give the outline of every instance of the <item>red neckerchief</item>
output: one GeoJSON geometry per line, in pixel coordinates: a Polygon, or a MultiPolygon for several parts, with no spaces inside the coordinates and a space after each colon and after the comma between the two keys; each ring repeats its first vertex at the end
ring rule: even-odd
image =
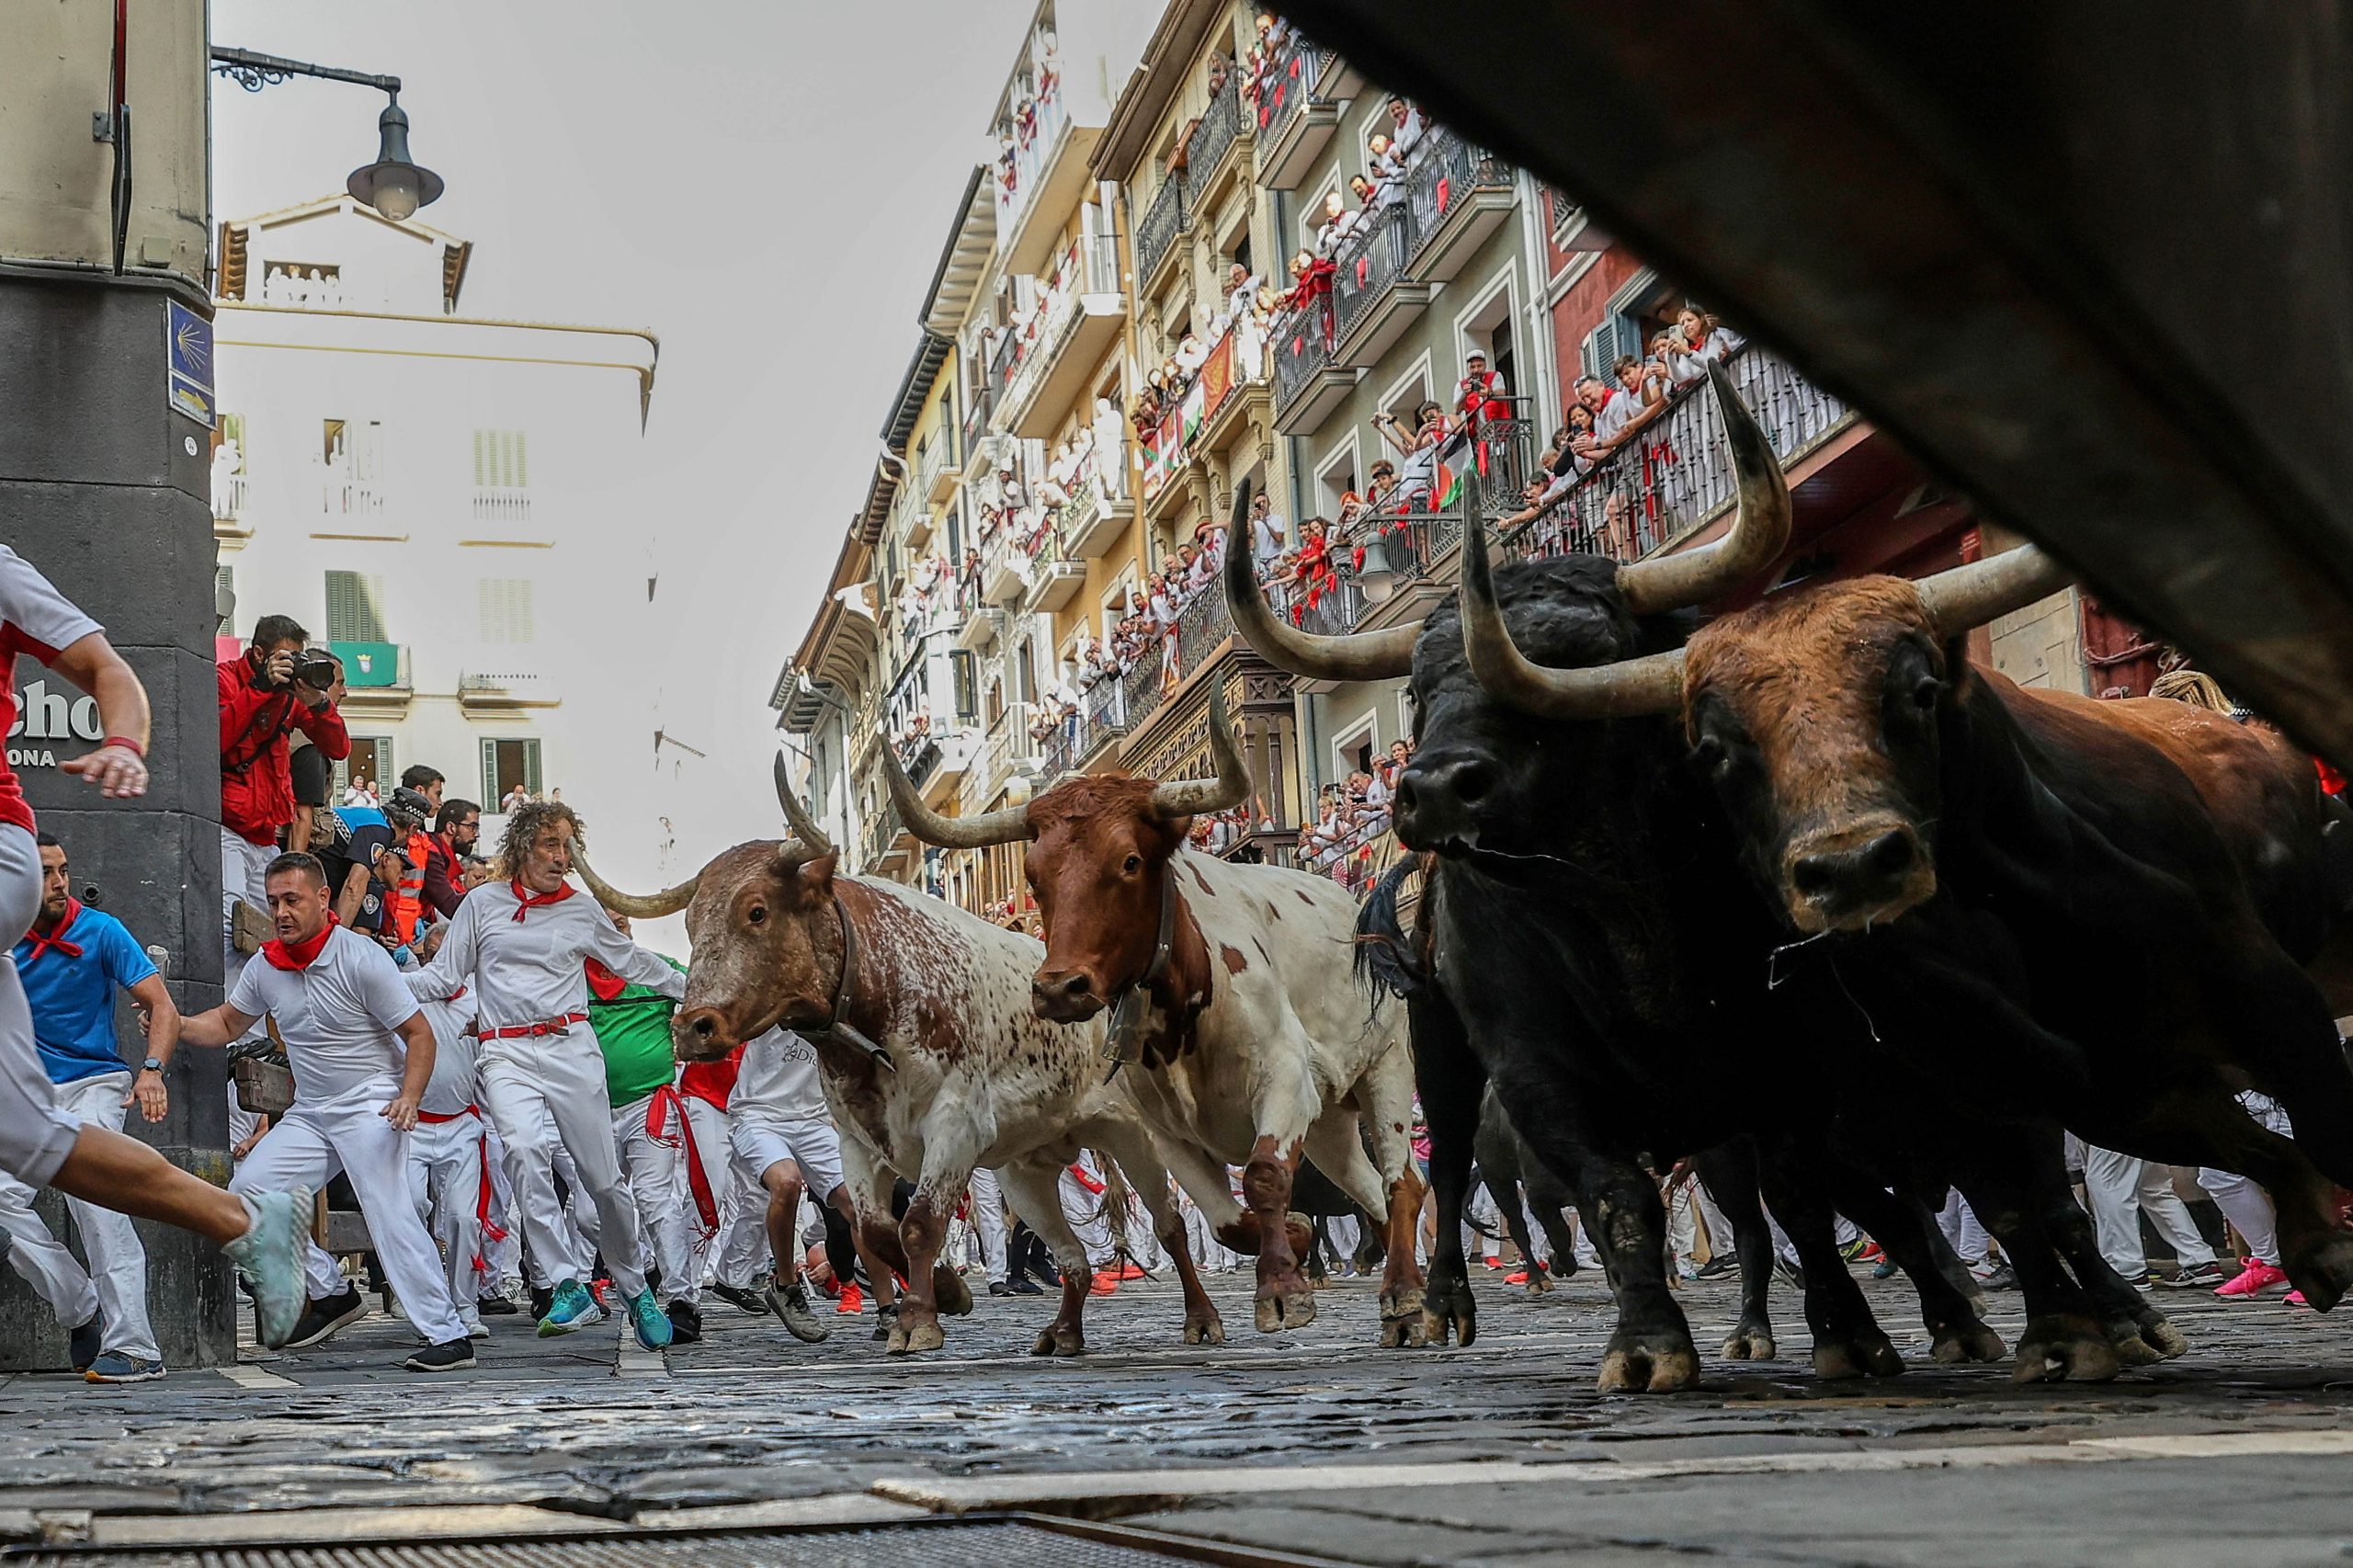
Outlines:
{"type": "Polygon", "coordinates": [[[82,946],[67,939],[65,934],[84,909],[81,902],[69,897],[64,915],[46,936],[37,928],[27,931],[27,938],[31,944],[31,949],[23,961],[25,966],[38,960],[44,952],[54,949],[67,959],[77,959],[85,955],[82,946]]]}
{"type": "Polygon", "coordinates": [[[282,971],[303,971],[318,957],[339,921],[335,912],[329,909],[326,923],[314,937],[303,942],[290,946],[280,939],[273,938],[263,944],[262,954],[273,967],[282,971]]]}
{"type": "Polygon", "coordinates": [[[510,881],[510,889],[519,903],[512,918],[517,924],[523,922],[529,910],[535,907],[560,903],[573,895],[574,890],[568,882],[562,884],[556,892],[544,894],[530,894],[517,878],[510,881]]]}
{"type": "Polygon", "coordinates": [[[587,984],[597,1001],[609,1003],[619,997],[627,985],[627,981],[594,957],[585,960],[585,969],[587,984]]]}

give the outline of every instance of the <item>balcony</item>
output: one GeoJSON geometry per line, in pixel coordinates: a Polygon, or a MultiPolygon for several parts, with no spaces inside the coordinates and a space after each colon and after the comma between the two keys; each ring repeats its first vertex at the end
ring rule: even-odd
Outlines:
{"type": "Polygon", "coordinates": [[[894,803],[886,796],[877,798],[876,808],[867,814],[860,839],[861,857],[860,871],[888,871],[906,864],[910,843],[894,803]]]}
{"type": "Polygon", "coordinates": [[[1087,573],[1085,562],[1067,557],[1059,524],[1048,524],[1035,540],[1029,560],[1028,582],[1020,602],[1024,613],[1043,613],[1056,611],[1065,607],[1084,585],[1087,573]]]}
{"type": "Polygon", "coordinates": [[[1269,404],[1265,343],[1253,333],[1230,328],[1220,339],[1203,367],[1201,381],[1207,392],[1195,449],[1211,454],[1224,452],[1239,434],[1249,430],[1252,412],[1263,412],[1269,404]]]}
{"type": "MultiPolygon", "coordinates": [[[[1041,779],[1051,781],[1065,774],[1084,771],[1130,730],[1128,677],[1108,676],[1083,695],[1077,714],[1064,716],[1041,750],[1041,779]]],[[[1156,677],[1157,659],[1151,662],[1156,677]]]]}
{"type": "Polygon", "coordinates": [[[556,707],[561,702],[550,679],[539,674],[460,674],[458,695],[461,709],[470,711],[487,710],[511,711],[516,710],[556,707]]]}
{"type": "Polygon", "coordinates": [[[1329,298],[1317,301],[1310,308],[1278,318],[1272,325],[1271,355],[1275,429],[1287,436],[1313,433],[1345,399],[1357,380],[1356,372],[1335,365],[1332,358],[1333,311],[1329,298]]]}
{"type": "Polygon", "coordinates": [[[1134,226],[1135,286],[1140,299],[1157,294],[1164,264],[1183,251],[1176,242],[1189,228],[1191,215],[1183,175],[1168,176],[1134,226]]]}
{"type": "MultiPolygon", "coordinates": [[[[1733,504],[1736,494],[1720,415],[1709,383],[1702,380],[1679,389],[1664,412],[1580,479],[1548,511],[1504,538],[1506,551],[1524,556],[1590,551],[1630,562],[1665,551],[1698,534],[1733,504]]],[[[1799,464],[1855,424],[1855,412],[1763,348],[1748,347],[1731,357],[1724,368],[1794,483],[1802,483],[1799,464]]]]}
{"type": "Polygon", "coordinates": [[[1467,265],[1482,244],[1507,220],[1516,202],[1513,173],[1507,165],[1444,127],[1434,127],[1426,136],[1407,176],[1407,201],[1417,237],[1410,260],[1413,275],[1425,283],[1449,281],[1467,265]]]}
{"type": "Polygon", "coordinates": [[[1042,438],[1051,434],[1085,388],[1086,379],[1120,335],[1126,318],[1125,300],[1120,293],[1115,236],[1102,235],[1074,241],[1064,254],[1025,340],[1016,344],[1015,361],[994,419],[997,426],[1021,437],[1042,438]]]}
{"type": "Polygon", "coordinates": [[[1010,540],[1011,524],[1002,525],[981,544],[980,595],[984,605],[1007,606],[1017,600],[1027,586],[1027,557],[1010,540]]]}
{"type": "Polygon", "coordinates": [[[963,460],[962,471],[967,476],[981,472],[975,465],[982,456],[980,449],[986,441],[990,420],[994,411],[995,389],[983,380],[970,395],[961,426],[960,448],[963,460]]]}
{"type": "Polygon", "coordinates": [[[960,810],[968,814],[990,808],[1017,771],[1025,771],[1036,746],[1029,733],[1034,710],[1029,704],[1017,702],[1005,707],[986,730],[977,748],[972,766],[966,770],[960,797],[960,810]]]}
{"type": "Polygon", "coordinates": [[[1064,96],[1058,90],[1036,102],[1036,122],[1025,139],[1017,130],[1011,191],[999,186],[996,229],[1005,274],[1037,273],[1048,259],[1065,220],[1081,199],[1087,185],[1087,165],[1102,130],[1074,125],[1070,119],[1064,96]]]}
{"type": "Polygon", "coordinates": [[[1109,461],[1118,466],[1122,483],[1123,499],[1111,501],[1102,482],[1103,453],[1098,448],[1086,472],[1074,485],[1063,513],[1063,530],[1070,558],[1081,561],[1096,559],[1113,546],[1135,515],[1133,498],[1124,496],[1126,453],[1124,446],[1110,455],[1109,461]]]}
{"type": "Polygon", "coordinates": [[[1367,368],[1380,359],[1404,335],[1427,306],[1436,286],[1411,278],[1407,267],[1416,248],[1417,233],[1410,200],[1380,209],[1371,223],[1350,237],[1337,255],[1332,298],[1336,333],[1335,363],[1367,368]]]}
{"type": "Polygon", "coordinates": [[[931,441],[917,454],[917,494],[928,503],[941,504],[950,500],[961,480],[957,457],[957,446],[951,426],[943,422],[931,441]]]}
{"type": "Polygon", "coordinates": [[[1001,632],[1005,620],[1005,611],[980,602],[980,585],[977,576],[968,579],[960,585],[959,602],[961,616],[956,627],[953,640],[956,647],[966,652],[978,653],[1001,632]]]}
{"type": "Polygon", "coordinates": [[[1255,106],[1257,120],[1256,145],[1258,184],[1271,189],[1292,190],[1307,182],[1340,126],[1341,104],[1326,93],[1328,79],[1336,77],[1332,56],[1320,51],[1295,32],[1267,70],[1255,106]]]}
{"type": "Polygon", "coordinates": [[[212,475],[210,505],[216,540],[224,542],[242,542],[252,538],[253,528],[244,517],[249,499],[249,479],[244,472],[222,472],[217,466],[212,475]]]}
{"type": "Polygon", "coordinates": [[[517,486],[477,485],[472,494],[472,513],[475,521],[508,526],[529,523],[531,507],[529,490],[517,486]]]}
{"type": "Polygon", "coordinates": [[[1252,142],[1247,132],[1255,131],[1255,119],[1245,119],[1241,98],[1239,73],[1229,73],[1224,87],[1213,97],[1188,138],[1185,177],[1189,198],[1198,208],[1212,205],[1222,192],[1229,164],[1238,146],[1245,156],[1252,142]]]}

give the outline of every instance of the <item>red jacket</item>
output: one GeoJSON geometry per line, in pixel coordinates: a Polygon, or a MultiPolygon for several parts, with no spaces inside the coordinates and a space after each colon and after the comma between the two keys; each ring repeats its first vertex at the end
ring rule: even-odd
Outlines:
{"type": "Polygon", "coordinates": [[[217,665],[222,778],[222,822],[225,828],[259,846],[274,843],[279,830],[293,821],[295,809],[288,761],[288,733],[299,727],[329,760],[343,760],[350,755],[350,740],[342,717],[331,707],[313,713],[289,689],[270,690],[257,685],[250,651],[217,665]]]}

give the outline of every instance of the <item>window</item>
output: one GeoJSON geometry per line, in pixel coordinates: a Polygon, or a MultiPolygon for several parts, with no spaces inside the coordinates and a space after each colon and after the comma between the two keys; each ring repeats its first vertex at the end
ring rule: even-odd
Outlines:
{"type": "Polygon", "coordinates": [[[381,421],[356,421],[332,417],[323,420],[321,459],[324,472],[323,511],[331,515],[380,515],[383,509],[384,432],[381,421]]]}
{"type": "Polygon", "coordinates": [[[479,428],[472,431],[473,449],[474,513],[477,517],[526,517],[529,512],[527,441],[523,431],[479,428]]]}
{"type": "Polygon", "coordinates": [[[344,791],[355,782],[365,782],[381,797],[398,778],[393,763],[392,739],[388,736],[370,737],[352,736],[350,756],[333,765],[331,804],[339,804],[344,791]]]}
{"type": "Polygon", "coordinates": [[[483,739],[481,743],[483,788],[482,801],[486,812],[503,812],[506,796],[518,785],[535,798],[542,792],[540,741],[535,738],[509,739],[483,739]]]}
{"type": "Polygon", "coordinates": [[[222,413],[214,433],[210,467],[210,491],[213,517],[220,521],[235,521],[243,515],[247,498],[247,435],[243,415],[222,413]]]}
{"type": "Polygon", "coordinates": [[[479,642],[487,645],[528,644],[534,641],[531,580],[517,578],[483,578],[477,581],[479,642]]]}
{"type": "Polygon", "coordinates": [[[958,722],[966,725],[973,724],[978,717],[978,705],[975,695],[976,682],[976,665],[974,653],[958,649],[949,653],[952,691],[958,722]]]}
{"type": "Polygon", "coordinates": [[[364,642],[381,643],[389,642],[383,610],[383,591],[381,576],[332,569],[325,573],[326,635],[329,643],[364,642]]]}

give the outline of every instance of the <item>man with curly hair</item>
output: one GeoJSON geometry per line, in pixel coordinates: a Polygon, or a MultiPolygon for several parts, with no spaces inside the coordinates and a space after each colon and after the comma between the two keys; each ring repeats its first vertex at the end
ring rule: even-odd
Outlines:
{"type": "MultiPolygon", "coordinates": [[[[476,1005],[480,1103],[500,1135],[534,1268],[556,1267],[574,1253],[552,1177],[556,1147],[560,1142],[596,1210],[600,1248],[639,1343],[651,1351],[671,1344],[674,1330],[642,1273],[644,1245],[637,1210],[624,1181],[614,1135],[604,1056],[589,1018],[586,966],[592,959],[615,974],[676,998],[683,994],[684,976],[631,940],[567,881],[573,850],[585,841],[579,817],[560,801],[522,803],[509,813],[501,849],[503,879],[486,882],[464,898],[434,961],[406,978],[420,999],[441,1000],[470,988],[476,1005]]],[[[552,1290],[538,1329],[542,1337],[568,1333],[596,1320],[600,1311],[581,1278],[533,1281],[552,1290]]]]}

